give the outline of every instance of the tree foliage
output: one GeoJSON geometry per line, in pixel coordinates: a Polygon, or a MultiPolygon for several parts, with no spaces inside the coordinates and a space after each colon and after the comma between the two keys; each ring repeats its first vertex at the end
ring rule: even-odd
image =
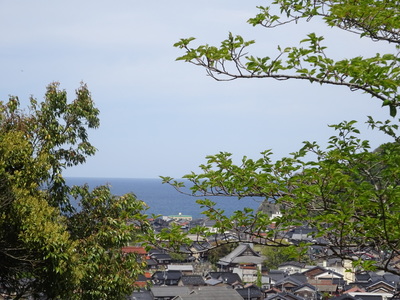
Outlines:
{"type": "Polygon", "coordinates": [[[387,0],[381,1],[359,0],[331,1],[321,0],[317,1],[301,0],[276,0],[269,6],[258,6],[259,12],[255,17],[248,20],[251,25],[271,28],[305,20],[309,22],[321,20],[328,26],[351,32],[374,41],[393,43],[393,51],[365,58],[360,56],[337,60],[330,57],[327,48],[324,44],[324,37],[311,33],[301,40],[302,47],[277,47],[277,53],[262,57],[254,56],[248,53],[248,49],[255,41],[246,41],[243,37],[230,33],[227,39],[221,42],[220,46],[201,45],[197,47],[191,47],[194,38],[183,38],[173,46],[184,49],[186,53],[177,59],[203,67],[208,75],[218,80],[231,80],[239,78],[273,78],[278,80],[295,79],[301,79],[322,84],[328,84],[345,86],[352,90],[359,90],[382,101],[382,106],[389,106],[391,116],[395,116],[400,102],[398,87],[400,83],[400,60],[399,56],[400,32],[400,10],[398,1],[387,0]]]}
{"type": "Polygon", "coordinates": [[[264,265],[269,270],[273,269],[277,269],[282,263],[289,262],[293,261],[301,263],[310,263],[309,256],[305,253],[297,248],[289,247],[277,247],[271,246],[265,245],[267,246],[262,246],[260,253],[265,256],[264,265]]]}
{"type": "MultiPolygon", "coordinates": [[[[235,164],[231,154],[224,152],[207,157],[207,163],[200,166],[203,172],[198,174],[193,173],[183,176],[193,184],[191,188],[194,195],[198,197],[211,196],[262,197],[267,201],[278,204],[282,208],[280,217],[272,218],[266,212],[247,209],[237,211],[231,216],[227,216],[219,209],[215,208],[215,202],[208,199],[196,201],[206,209],[204,213],[208,218],[215,220],[218,233],[235,232],[239,240],[250,241],[271,246],[288,247],[286,240],[291,229],[300,226],[306,226],[313,229],[310,240],[289,246],[303,249],[303,253],[311,246],[319,246],[325,249],[319,258],[335,257],[352,261],[354,265],[369,270],[379,269],[399,274],[399,270],[393,267],[400,254],[400,205],[398,200],[400,196],[400,145],[398,136],[392,143],[383,144],[377,151],[371,151],[368,141],[358,138],[359,132],[353,121],[332,126],[339,132],[330,138],[327,149],[323,149],[314,142],[305,142],[302,148],[289,156],[272,162],[270,151],[265,151],[262,157],[256,160],[244,157],[240,164],[235,164]],[[373,260],[363,260],[364,253],[374,254],[373,260]],[[314,154],[315,158],[310,160],[310,156],[314,154]]],[[[377,126],[382,130],[397,130],[397,125],[383,124],[370,120],[372,126],[377,126]]],[[[200,226],[192,229],[191,233],[201,236],[210,236],[206,229],[200,226]]],[[[182,188],[182,182],[174,182],[172,178],[164,177],[165,182],[169,182],[178,189],[182,188]]]]}
{"type": "MultiPolygon", "coordinates": [[[[325,149],[314,142],[305,142],[301,149],[276,161],[271,160],[272,151],[268,150],[261,153],[261,157],[255,160],[245,157],[239,163],[235,163],[232,154],[224,152],[208,156],[199,173],[193,173],[183,176],[191,182],[192,194],[198,197],[225,196],[244,197],[262,197],[267,201],[280,207],[282,215],[274,218],[261,210],[244,209],[228,216],[215,207],[215,203],[207,198],[197,201],[205,209],[204,214],[215,221],[218,233],[235,232],[238,240],[252,241],[270,246],[302,249],[300,255],[317,246],[324,251],[313,254],[322,258],[334,257],[352,261],[353,266],[368,270],[384,270],[400,275],[400,270],[396,266],[400,253],[400,185],[400,138],[398,134],[398,120],[377,121],[368,116],[368,125],[393,140],[375,150],[370,149],[369,140],[362,140],[355,121],[345,121],[331,126],[337,133],[328,139],[328,145],[325,149]],[[290,231],[301,225],[313,230],[309,239],[287,246],[286,240],[290,231]]],[[[218,46],[203,45],[192,48],[193,38],[182,39],[173,46],[184,50],[185,54],[177,59],[205,68],[208,75],[217,80],[232,80],[242,78],[273,78],[278,80],[297,79],[307,80],[312,83],[346,86],[352,91],[359,90],[381,100],[383,106],[389,106],[392,118],[396,115],[400,99],[398,92],[400,84],[400,7],[398,1],[345,0],[341,1],[275,0],[268,6],[258,6],[259,14],[247,21],[252,25],[271,28],[305,20],[309,22],[321,20],[328,26],[347,31],[376,42],[393,44],[392,53],[379,53],[372,57],[366,58],[360,56],[338,60],[329,57],[328,50],[323,44],[324,37],[311,33],[301,41],[302,47],[279,48],[276,55],[256,57],[246,53],[255,42],[231,34],[218,46]]],[[[169,177],[162,178],[180,191],[184,184],[169,177]]],[[[205,228],[195,227],[191,232],[203,236],[211,236],[205,228]]]]}
{"type": "Polygon", "coordinates": [[[58,82],[48,85],[44,100],[40,102],[31,97],[27,108],[22,110],[18,97],[11,96],[7,102],[0,102],[0,287],[3,293],[19,298],[28,295],[35,297],[79,299],[118,299],[130,293],[134,288],[134,281],[143,268],[143,264],[136,256],[123,254],[121,248],[129,242],[140,242],[149,230],[144,214],[145,204],[130,194],[118,197],[111,194],[108,187],[99,187],[92,191],[85,187],[68,188],[61,172],[68,167],[84,163],[87,157],[95,153],[95,148],[88,140],[88,129],[99,127],[98,111],[95,107],[87,88],[83,83],[76,91],[76,98],[68,104],[66,91],[60,89],[58,82]],[[71,204],[71,195],[75,196],[81,205],[78,209],[71,204]]]}

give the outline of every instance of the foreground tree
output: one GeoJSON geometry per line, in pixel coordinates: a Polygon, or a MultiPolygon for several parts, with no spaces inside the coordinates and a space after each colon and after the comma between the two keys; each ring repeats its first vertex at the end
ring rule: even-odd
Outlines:
{"type": "MultiPolygon", "coordinates": [[[[322,258],[335,257],[352,261],[353,266],[366,270],[384,270],[400,275],[400,270],[396,264],[400,254],[400,186],[400,139],[398,135],[398,120],[379,122],[369,117],[368,122],[373,129],[378,130],[392,138],[392,142],[380,146],[376,151],[372,151],[367,140],[360,139],[355,120],[331,126],[338,132],[328,140],[328,148],[322,149],[317,143],[305,142],[302,149],[275,162],[271,160],[271,151],[264,151],[261,158],[255,160],[244,157],[240,164],[235,164],[231,154],[223,152],[207,157],[207,162],[200,166],[202,173],[183,176],[191,182],[192,194],[201,197],[217,196],[262,197],[269,202],[280,207],[282,215],[273,219],[266,212],[244,209],[229,217],[214,207],[215,203],[207,199],[197,201],[206,209],[204,215],[216,221],[216,227],[219,233],[236,232],[239,240],[251,241],[278,247],[296,247],[304,252],[318,245],[323,251],[317,254],[322,258]],[[313,229],[310,240],[287,246],[285,241],[290,230],[299,226],[306,226],[313,229]],[[363,258],[366,253],[371,257],[367,260],[363,258]]],[[[390,115],[395,117],[400,101],[398,93],[400,82],[400,7],[397,1],[386,0],[382,1],[354,0],[336,1],[276,0],[269,6],[259,6],[260,13],[248,21],[251,25],[271,28],[302,20],[311,21],[320,18],[329,26],[348,31],[376,42],[393,43],[393,52],[376,55],[370,58],[356,57],[336,61],[328,56],[328,49],[322,44],[324,38],[311,33],[300,42],[306,47],[278,47],[278,52],[275,56],[256,57],[246,53],[253,42],[232,34],[217,47],[206,45],[191,48],[193,38],[182,39],[174,46],[184,50],[185,54],[177,59],[203,67],[209,76],[217,80],[231,80],[243,78],[273,78],[278,80],[295,79],[307,80],[312,83],[329,84],[348,87],[352,91],[360,90],[382,101],[382,105],[390,107],[390,115]]],[[[164,176],[164,181],[181,190],[184,184],[164,176]]],[[[198,227],[191,231],[201,236],[211,236],[204,228],[198,227]]]]}
{"type": "Polygon", "coordinates": [[[227,39],[221,42],[220,46],[203,45],[192,48],[191,43],[195,38],[186,38],[179,41],[173,46],[186,50],[185,54],[177,59],[203,67],[209,76],[217,80],[232,80],[240,78],[273,78],[278,80],[295,79],[300,79],[318,83],[345,86],[353,91],[359,90],[382,101],[382,106],[389,106],[391,116],[395,116],[400,102],[398,87],[400,83],[399,71],[400,65],[399,49],[400,39],[400,8],[398,1],[386,0],[382,1],[356,0],[332,1],[321,0],[317,1],[299,0],[276,0],[269,6],[259,6],[260,13],[247,21],[254,26],[263,26],[269,29],[304,20],[310,22],[320,19],[325,22],[327,26],[338,28],[375,41],[393,44],[393,52],[380,54],[368,58],[364,58],[360,56],[336,61],[329,57],[328,49],[323,45],[324,38],[312,33],[300,41],[305,47],[278,47],[277,53],[261,57],[256,57],[247,53],[249,46],[256,43],[252,40],[247,42],[240,36],[235,36],[230,33],[227,39]]]}
{"type": "Polygon", "coordinates": [[[131,195],[116,197],[111,195],[108,188],[103,187],[90,192],[87,187],[74,188],[74,194],[83,206],[78,210],[70,203],[70,188],[66,185],[62,172],[65,168],[85,162],[86,157],[95,153],[95,148],[89,143],[87,129],[99,127],[98,112],[85,85],[76,90],[76,99],[68,105],[66,91],[60,90],[57,82],[48,86],[44,101],[40,102],[31,97],[28,110],[21,110],[18,97],[11,97],[7,103],[0,102],[0,282],[1,292],[19,298],[26,295],[68,299],[119,298],[130,293],[134,287],[134,280],[143,267],[136,257],[123,255],[121,248],[130,241],[140,241],[148,229],[143,214],[146,205],[131,195]],[[136,223],[128,222],[131,218],[136,219],[136,223]]]}
{"type": "MultiPolygon", "coordinates": [[[[330,138],[327,149],[323,149],[315,143],[306,142],[303,148],[289,156],[273,162],[270,157],[271,151],[266,151],[258,161],[244,157],[240,164],[235,164],[230,153],[221,153],[207,157],[207,163],[200,166],[203,172],[199,174],[192,173],[183,177],[190,181],[193,195],[200,197],[220,196],[249,197],[261,197],[267,201],[278,205],[281,209],[281,216],[273,218],[266,212],[249,209],[237,211],[231,216],[227,216],[219,209],[215,208],[215,202],[205,199],[196,201],[205,209],[204,214],[209,218],[215,221],[218,234],[235,233],[238,239],[233,241],[254,242],[269,246],[294,248],[287,253],[297,253],[299,257],[304,255],[314,246],[322,247],[323,251],[314,254],[316,259],[335,257],[354,262],[352,266],[367,270],[383,270],[400,275],[400,270],[396,265],[400,255],[400,138],[395,134],[393,142],[382,145],[375,151],[371,151],[368,141],[362,140],[358,137],[359,132],[352,121],[333,126],[339,133],[330,138]],[[289,232],[300,225],[313,229],[309,240],[304,240],[294,244],[289,244],[285,241],[290,238],[289,232]],[[372,255],[372,259],[364,260],[364,254],[372,255]],[[316,158],[310,160],[311,154],[316,158]]],[[[392,135],[398,129],[397,125],[384,124],[370,120],[371,125],[392,135]]],[[[215,236],[199,225],[190,232],[201,237],[213,238],[215,236]]],[[[183,183],[164,176],[164,181],[169,183],[179,190],[184,187],[183,183]]]]}

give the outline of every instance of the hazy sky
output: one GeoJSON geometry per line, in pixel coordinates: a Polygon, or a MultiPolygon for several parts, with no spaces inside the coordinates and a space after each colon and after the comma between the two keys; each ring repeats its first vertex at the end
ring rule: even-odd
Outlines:
{"type": "MultiPolygon", "coordinates": [[[[0,0],[0,100],[7,100],[8,95],[18,95],[20,99],[28,99],[30,94],[42,100],[47,84],[58,80],[71,97],[81,81],[87,84],[100,111],[101,125],[99,129],[90,132],[91,140],[99,151],[83,165],[69,170],[64,175],[88,177],[124,177],[149,178],[164,175],[176,177],[198,170],[197,166],[205,161],[204,156],[222,151],[233,152],[238,160],[243,154],[256,159],[264,149],[273,149],[275,159],[299,149],[305,140],[325,142],[334,132],[326,125],[354,119],[364,122],[369,114],[379,119],[388,118],[388,109],[382,109],[380,101],[358,92],[354,93],[343,87],[327,87],[300,81],[248,80],[228,82],[217,82],[206,76],[203,69],[175,60],[182,52],[172,46],[179,38],[196,36],[199,43],[217,44],[227,37],[229,31],[257,41],[252,48],[258,55],[274,53],[277,45],[294,46],[311,31],[324,35],[330,48],[329,54],[339,58],[351,55],[372,55],[388,46],[371,42],[353,35],[333,30],[317,23],[293,25],[275,30],[254,28],[245,21],[257,13],[256,5],[264,5],[265,1],[222,0],[192,1],[185,0],[157,1],[115,0],[56,1],[0,0]]],[[[365,130],[374,147],[386,140],[382,137],[365,130]]]]}

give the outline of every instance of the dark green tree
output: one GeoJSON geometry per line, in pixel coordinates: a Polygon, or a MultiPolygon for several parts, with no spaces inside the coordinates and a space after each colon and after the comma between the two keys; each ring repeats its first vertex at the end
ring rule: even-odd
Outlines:
{"type": "Polygon", "coordinates": [[[133,195],[113,196],[107,187],[100,187],[91,192],[85,187],[71,189],[66,184],[62,174],[65,168],[84,163],[87,157],[95,153],[95,149],[88,139],[88,130],[99,126],[98,111],[95,107],[87,88],[83,83],[76,91],[76,98],[68,104],[66,91],[60,89],[58,82],[48,85],[44,100],[39,102],[31,96],[28,106],[25,110],[21,108],[17,97],[12,97],[6,102],[0,102],[0,286],[2,293],[18,298],[29,296],[37,297],[42,296],[52,299],[118,299],[130,293],[134,288],[134,281],[143,268],[143,263],[133,256],[123,254],[121,248],[129,242],[141,242],[143,235],[149,234],[147,240],[152,239],[144,214],[145,204],[133,195]],[[77,210],[71,205],[71,191],[80,201],[81,208],[77,210]]]}

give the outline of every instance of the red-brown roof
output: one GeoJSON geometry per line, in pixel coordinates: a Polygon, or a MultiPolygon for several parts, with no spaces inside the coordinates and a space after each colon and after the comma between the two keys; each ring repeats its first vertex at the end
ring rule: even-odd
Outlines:
{"type": "Polygon", "coordinates": [[[144,247],[132,246],[125,246],[127,247],[123,247],[122,250],[125,253],[135,253],[141,255],[146,255],[147,253],[144,247]]]}

